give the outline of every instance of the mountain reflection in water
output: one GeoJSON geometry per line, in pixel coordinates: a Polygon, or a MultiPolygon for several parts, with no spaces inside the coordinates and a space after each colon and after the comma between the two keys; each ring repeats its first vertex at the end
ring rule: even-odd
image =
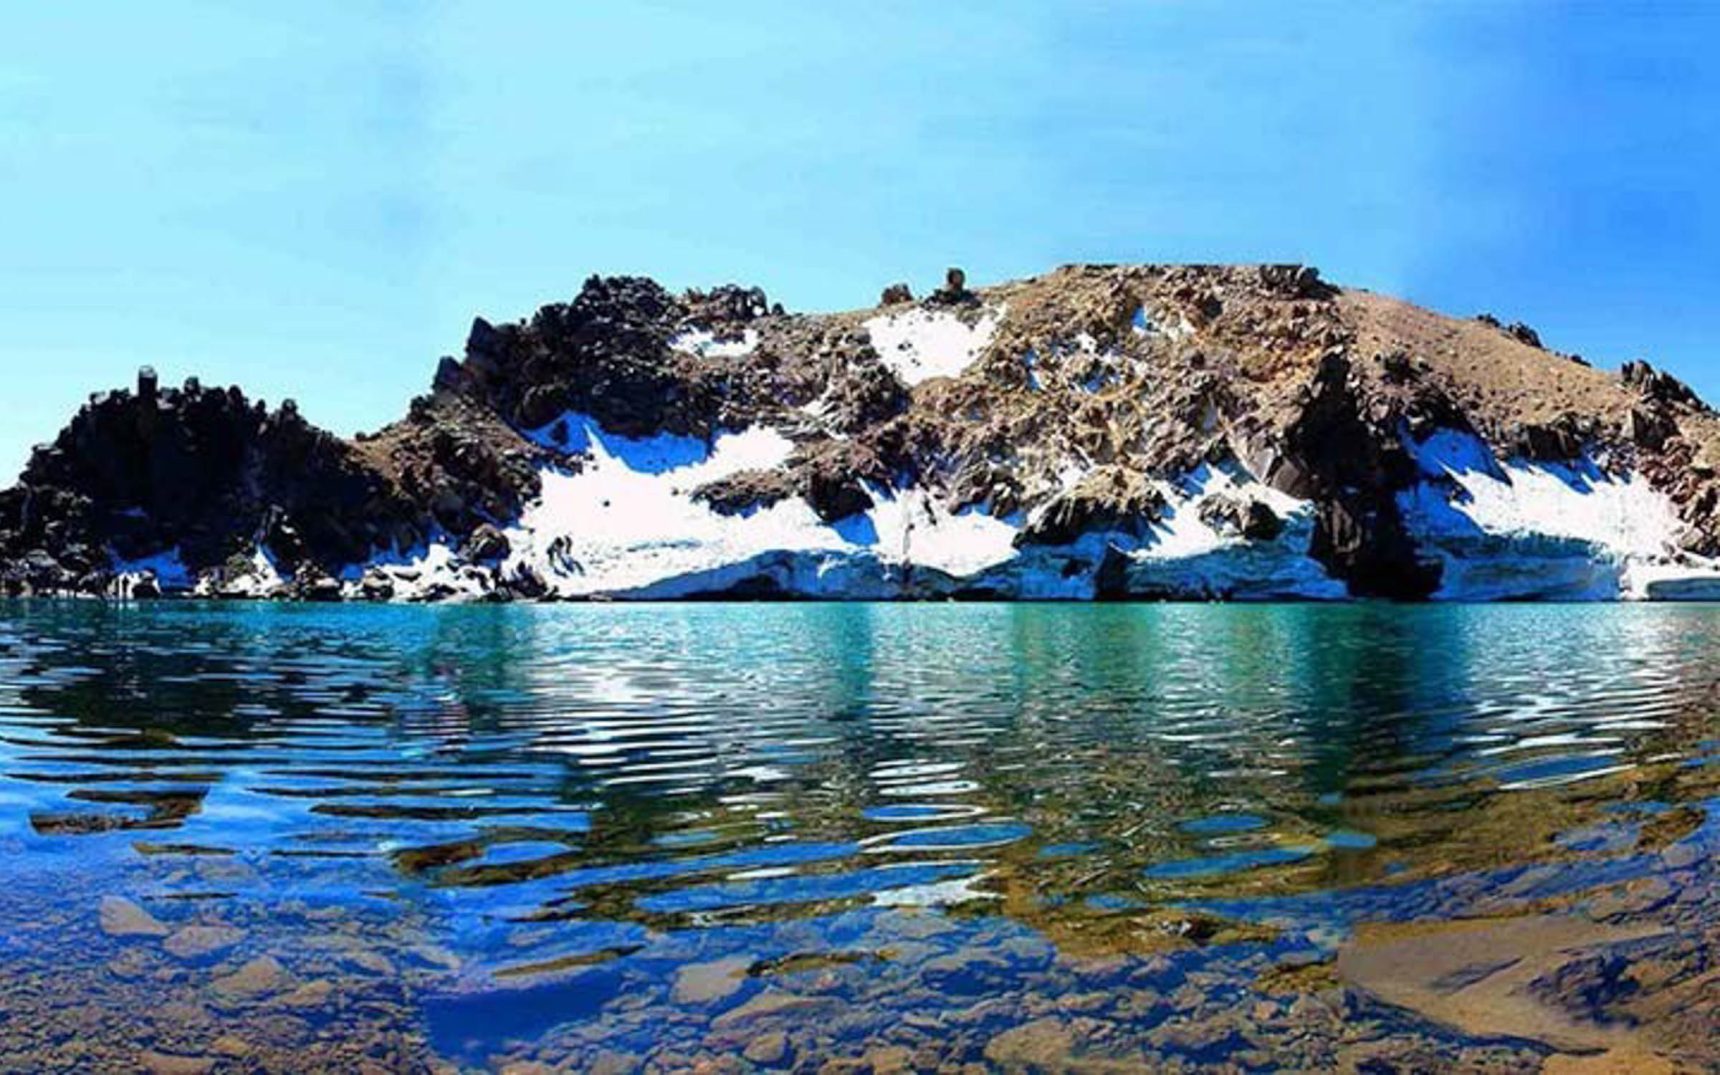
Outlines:
{"type": "Polygon", "coordinates": [[[1646,1070],[1666,1059],[1713,1066],[1720,900],[1711,895],[1720,609],[1695,606],[1342,606],[762,605],[371,607],[13,602],[0,607],[0,1070],[205,1063],[201,1070],[481,1070],[534,1061],[568,1070],[812,1070],[843,1057],[876,1071],[1030,1067],[1111,1070],[1359,1065],[1526,1070],[1579,1053],[1646,1070]]]}

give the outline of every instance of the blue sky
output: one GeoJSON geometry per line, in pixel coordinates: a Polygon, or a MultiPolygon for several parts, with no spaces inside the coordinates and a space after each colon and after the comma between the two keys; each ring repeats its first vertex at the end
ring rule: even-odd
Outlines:
{"type": "Polygon", "coordinates": [[[570,295],[590,272],[648,272],[673,287],[756,282],[794,310],[861,307],[897,278],[926,288],[952,263],[986,283],[1073,261],[1307,260],[1335,281],[1387,291],[1457,314],[1491,311],[1536,325],[1550,344],[1608,365],[1643,355],[1720,397],[1720,64],[1720,4],[1425,4],[990,3],[978,4],[128,3],[15,5],[0,44],[0,355],[4,376],[0,471],[12,475],[92,389],[129,383],[138,364],[298,401],[311,419],[343,433],[385,424],[427,385],[437,355],[457,351],[474,313],[506,320],[570,295]]]}

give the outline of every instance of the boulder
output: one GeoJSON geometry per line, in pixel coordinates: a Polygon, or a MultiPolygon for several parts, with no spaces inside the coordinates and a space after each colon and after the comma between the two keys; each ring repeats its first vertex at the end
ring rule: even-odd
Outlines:
{"type": "Polygon", "coordinates": [[[952,267],[946,270],[944,285],[930,296],[929,301],[940,304],[966,304],[976,300],[976,296],[966,288],[966,280],[965,271],[958,267],[952,267]]]}
{"type": "Polygon", "coordinates": [[[1509,447],[1510,453],[1532,461],[1554,463],[1567,462],[1580,458],[1585,452],[1585,436],[1574,418],[1568,416],[1552,422],[1523,424],[1514,431],[1509,447]]]}
{"type": "Polygon", "coordinates": [[[907,283],[898,282],[887,286],[882,292],[879,302],[879,306],[889,306],[910,303],[914,300],[911,289],[907,283]]]}
{"type": "Polygon", "coordinates": [[[511,551],[511,545],[508,538],[494,524],[484,523],[474,530],[465,543],[464,552],[468,559],[480,563],[495,563],[507,557],[511,551]]]}
{"type": "Polygon", "coordinates": [[[1528,346],[1544,350],[1542,342],[1537,332],[1524,322],[1518,321],[1505,326],[1504,331],[1507,335],[1528,346]]]}
{"type": "Polygon", "coordinates": [[[163,942],[163,948],[177,959],[188,962],[196,962],[221,954],[244,940],[246,932],[236,927],[223,926],[191,925],[182,928],[169,935],[163,942]]]}
{"type": "Polygon", "coordinates": [[[1637,446],[1657,451],[1663,448],[1670,439],[1678,434],[1678,424],[1665,408],[1651,405],[1632,406],[1624,421],[1622,431],[1624,436],[1637,446]]]}
{"type": "Polygon", "coordinates": [[[219,1006],[229,1007],[283,992],[297,985],[296,979],[274,956],[264,955],[248,961],[232,973],[216,978],[209,988],[219,1006]]]}
{"type": "Polygon", "coordinates": [[[1334,291],[1320,279],[1320,272],[1316,267],[1298,264],[1264,264],[1257,267],[1256,273],[1259,286],[1267,293],[1288,298],[1322,298],[1334,291]]]}
{"type": "Polygon", "coordinates": [[[805,475],[801,494],[822,521],[832,523],[870,510],[874,505],[874,500],[854,475],[815,470],[805,475]]]}
{"type": "Polygon", "coordinates": [[[1282,533],[1285,523],[1270,506],[1260,500],[1249,498],[1237,498],[1221,494],[1207,497],[1200,505],[1199,516],[1207,524],[1222,533],[1239,536],[1250,541],[1273,541],[1282,533]]]}

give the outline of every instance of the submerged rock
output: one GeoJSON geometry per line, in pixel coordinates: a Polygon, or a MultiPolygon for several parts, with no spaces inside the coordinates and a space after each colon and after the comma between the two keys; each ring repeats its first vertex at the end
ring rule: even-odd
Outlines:
{"type": "Polygon", "coordinates": [[[227,926],[206,926],[196,925],[182,928],[168,936],[163,943],[163,948],[174,957],[184,961],[197,961],[222,953],[241,942],[247,936],[244,930],[227,926]]]}
{"type": "Polygon", "coordinates": [[[218,1002],[229,1005],[240,1004],[256,1000],[291,989],[297,984],[294,978],[274,956],[263,955],[247,962],[229,974],[217,978],[210,984],[211,993],[218,1002]]]}
{"type": "Polygon", "coordinates": [[[158,938],[167,936],[171,932],[170,928],[131,900],[117,896],[107,896],[100,901],[99,919],[101,931],[111,937],[127,938],[134,937],[158,938]]]}
{"type": "Polygon", "coordinates": [[[1006,1070],[1058,1070],[1070,1066],[1076,1038],[1060,1019],[1048,1016],[998,1033],[985,1045],[984,1054],[987,1060],[1006,1070]]]}
{"type": "Polygon", "coordinates": [[[751,957],[732,957],[707,963],[686,965],[677,972],[672,991],[673,1000],[679,1004],[706,1004],[721,1000],[738,991],[745,983],[747,970],[755,960],[751,957]]]}

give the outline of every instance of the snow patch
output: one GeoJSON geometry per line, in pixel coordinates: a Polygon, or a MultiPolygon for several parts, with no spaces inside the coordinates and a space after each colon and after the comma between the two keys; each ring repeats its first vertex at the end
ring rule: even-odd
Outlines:
{"type": "Polygon", "coordinates": [[[1014,542],[1020,528],[975,507],[952,513],[941,500],[916,489],[906,489],[889,498],[874,488],[875,507],[867,515],[877,535],[882,557],[889,562],[934,569],[960,579],[1016,557],[1014,542]]]}
{"type": "Polygon", "coordinates": [[[954,377],[964,371],[990,344],[1005,310],[988,310],[971,325],[950,311],[918,309],[902,313],[880,315],[867,320],[864,325],[881,360],[909,387],[935,377],[954,377]]]}
{"type": "Polygon", "coordinates": [[[705,329],[687,329],[670,340],[671,349],[707,358],[739,358],[751,354],[760,339],[756,329],[747,328],[740,339],[718,340],[713,332],[705,329]]]}
{"type": "Polygon", "coordinates": [[[1423,473],[1433,480],[1420,483],[1407,502],[1436,536],[1466,536],[1478,531],[1495,535],[1537,535],[1586,543],[1616,555],[1660,556],[1674,550],[1681,525],[1669,500],[1639,474],[1609,475],[1587,456],[1570,464],[1537,463],[1519,459],[1498,462],[1480,439],[1469,433],[1442,431],[1410,447],[1423,473]]]}

